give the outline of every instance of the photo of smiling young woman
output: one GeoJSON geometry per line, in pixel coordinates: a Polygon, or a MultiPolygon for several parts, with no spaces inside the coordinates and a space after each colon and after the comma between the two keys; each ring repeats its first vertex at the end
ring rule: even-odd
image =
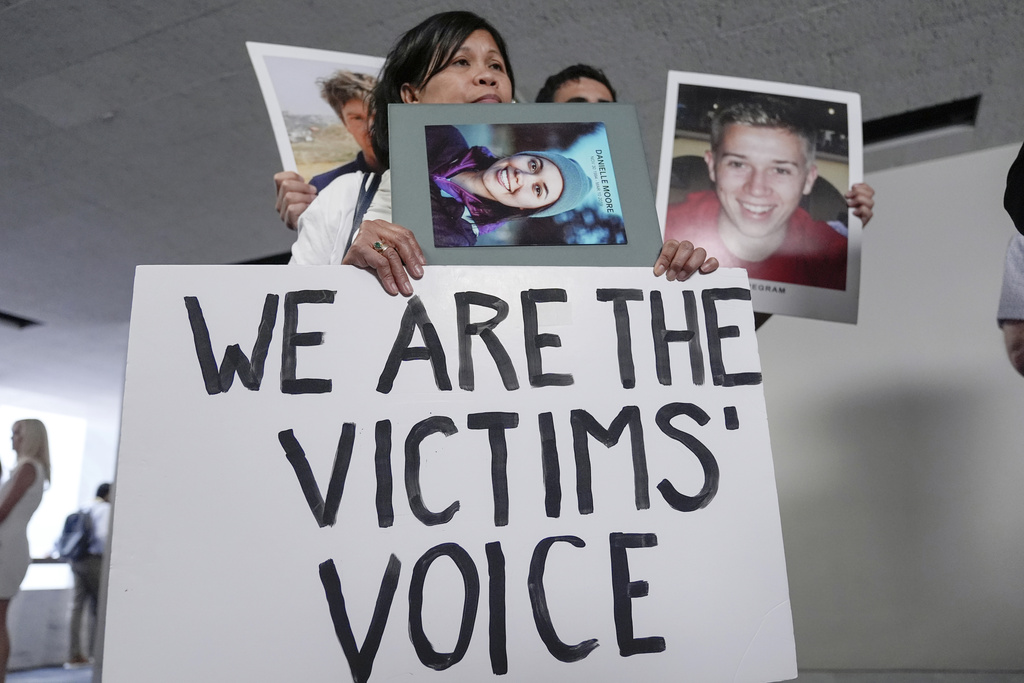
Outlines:
{"type": "Polygon", "coordinates": [[[488,168],[478,174],[472,174],[467,177],[467,183],[476,188],[475,194],[507,206],[524,209],[540,209],[552,203],[562,194],[565,184],[560,168],[541,154],[521,153],[497,160],[488,168]]]}
{"type": "Polygon", "coordinates": [[[601,122],[576,123],[439,125],[424,126],[435,247],[568,245],[573,244],[626,244],[626,239],[605,127],[601,122]]]}

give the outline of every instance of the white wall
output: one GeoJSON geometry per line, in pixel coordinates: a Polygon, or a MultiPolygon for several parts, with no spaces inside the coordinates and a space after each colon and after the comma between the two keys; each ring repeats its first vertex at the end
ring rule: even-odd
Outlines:
{"type": "Polygon", "coordinates": [[[1010,146],[873,174],[867,178],[877,191],[877,214],[865,233],[860,321],[856,326],[775,317],[759,333],[794,613],[800,669],[1024,669],[1024,498],[1019,491],[1024,480],[1024,379],[1009,366],[995,320],[1005,247],[1015,229],[1001,207],[1006,172],[1018,149],[1010,146]]]}

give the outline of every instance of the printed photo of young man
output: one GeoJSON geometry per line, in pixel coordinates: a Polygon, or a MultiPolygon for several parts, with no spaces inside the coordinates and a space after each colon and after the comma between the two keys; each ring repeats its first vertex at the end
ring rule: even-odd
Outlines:
{"type": "MultiPolygon", "coordinates": [[[[690,193],[683,201],[668,205],[666,217],[665,239],[689,240],[716,255],[723,267],[746,267],[750,278],[842,290],[846,287],[848,231],[840,213],[830,220],[814,219],[800,202],[811,193],[819,174],[816,162],[817,131],[805,122],[799,108],[789,101],[765,95],[722,107],[712,118],[710,148],[704,155],[707,177],[714,188],[690,193]]],[[[842,210],[846,208],[840,199],[837,205],[842,210]]]]}

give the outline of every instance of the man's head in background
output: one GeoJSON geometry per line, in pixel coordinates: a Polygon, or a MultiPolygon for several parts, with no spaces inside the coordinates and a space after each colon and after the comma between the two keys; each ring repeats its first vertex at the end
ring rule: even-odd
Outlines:
{"type": "Polygon", "coordinates": [[[616,101],[616,93],[604,73],[600,70],[585,64],[578,64],[566,68],[548,78],[536,97],[536,103],[555,103],[584,102],[595,103],[616,101]]]}
{"type": "Polygon", "coordinates": [[[765,98],[759,101],[743,102],[726,107],[713,117],[711,132],[711,150],[704,155],[720,204],[719,231],[730,250],[738,244],[741,252],[735,255],[748,260],[761,260],[771,254],[784,240],[789,220],[805,194],[809,194],[818,174],[814,163],[815,133],[801,123],[801,118],[795,108],[776,98],[765,98]]]}
{"type": "Polygon", "coordinates": [[[367,100],[376,82],[372,76],[339,69],[329,78],[318,79],[322,97],[336,113],[344,126],[356,141],[368,163],[372,166],[376,166],[376,160],[370,139],[370,124],[367,100]]]}

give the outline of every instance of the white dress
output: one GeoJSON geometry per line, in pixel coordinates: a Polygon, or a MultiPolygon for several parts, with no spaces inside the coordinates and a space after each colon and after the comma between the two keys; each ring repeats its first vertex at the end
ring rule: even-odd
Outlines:
{"type": "Polygon", "coordinates": [[[0,599],[10,599],[17,593],[31,560],[27,535],[27,526],[31,517],[41,502],[44,484],[44,474],[42,466],[33,460],[28,460],[17,466],[12,472],[11,476],[0,488],[0,502],[8,495],[17,471],[21,467],[34,467],[36,471],[35,480],[14,507],[4,521],[0,523],[0,599]]]}

